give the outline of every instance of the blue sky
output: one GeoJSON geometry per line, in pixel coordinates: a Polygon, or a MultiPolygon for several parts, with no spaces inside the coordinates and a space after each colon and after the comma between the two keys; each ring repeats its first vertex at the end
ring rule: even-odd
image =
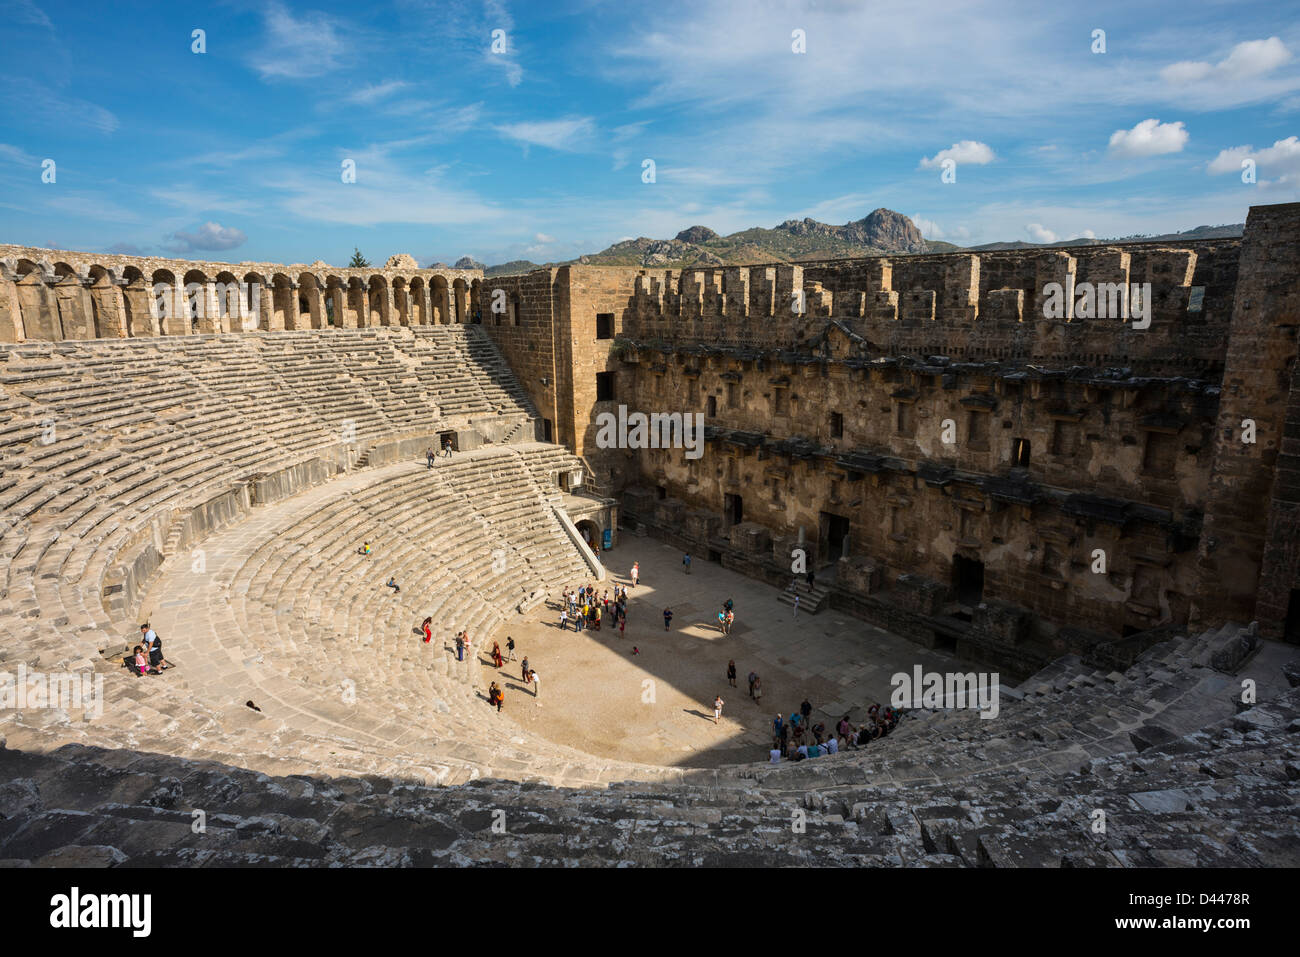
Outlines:
{"type": "Polygon", "coordinates": [[[1251,204],[1300,201],[1300,20],[1281,3],[947,3],[583,2],[348,3],[88,4],[0,0],[0,243],[224,260],[344,263],[356,245],[374,262],[407,251],[424,264],[470,255],[485,262],[563,260],[633,236],[668,237],[696,222],[724,232],[806,216],[841,224],[883,206],[911,215],[927,237],[965,244],[1162,232],[1243,220],[1251,204]],[[1241,159],[1255,159],[1257,182],[1242,183],[1241,159]],[[945,157],[956,161],[956,182],[940,181],[945,157]],[[1105,53],[1092,53],[1094,30],[1105,30],[1105,53]],[[655,162],[655,183],[641,181],[645,159],[655,162]],[[196,29],[205,31],[206,53],[192,52],[196,29]],[[55,182],[41,182],[46,159],[54,160],[55,182]],[[804,31],[806,53],[793,52],[795,30],[804,31]],[[355,162],[356,182],[342,182],[347,160],[355,162]],[[505,52],[491,50],[496,30],[504,31],[505,52]]]}

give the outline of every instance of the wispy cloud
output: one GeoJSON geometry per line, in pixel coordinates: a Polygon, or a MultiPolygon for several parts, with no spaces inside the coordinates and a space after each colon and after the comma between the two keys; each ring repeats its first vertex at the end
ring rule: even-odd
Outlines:
{"type": "Polygon", "coordinates": [[[247,63],[264,78],[298,79],[319,77],[334,71],[346,53],[345,28],[339,19],[321,12],[292,13],[281,3],[273,2],[263,10],[265,33],[261,47],[249,57],[247,63]]]}
{"type": "Polygon", "coordinates": [[[500,125],[496,128],[498,133],[506,138],[529,145],[534,145],[562,151],[579,151],[588,147],[595,132],[595,122],[589,117],[568,117],[556,120],[526,121],[500,125]]]}
{"type": "Polygon", "coordinates": [[[12,115],[23,113],[44,125],[57,127],[63,130],[88,129],[100,133],[112,133],[121,125],[116,115],[94,103],[79,98],[66,96],[28,77],[0,76],[0,113],[12,115]]]}

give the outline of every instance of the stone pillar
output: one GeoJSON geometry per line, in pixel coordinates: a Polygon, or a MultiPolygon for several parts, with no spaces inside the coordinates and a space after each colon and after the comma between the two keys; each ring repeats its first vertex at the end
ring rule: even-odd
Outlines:
{"type": "Polygon", "coordinates": [[[1298,355],[1294,328],[1300,323],[1300,203],[1251,207],[1242,237],[1215,439],[1214,455],[1198,557],[1200,584],[1191,609],[1190,626],[1201,630],[1229,620],[1247,622],[1259,617],[1261,634],[1280,635],[1286,598],[1268,589],[1280,580],[1260,573],[1266,549],[1278,548],[1278,558],[1285,562],[1286,537],[1295,532],[1285,513],[1294,494],[1291,475],[1279,471],[1279,456],[1298,452],[1296,437],[1284,434],[1292,380],[1289,368],[1298,355]],[[1247,419],[1254,423],[1254,443],[1242,442],[1247,419]],[[1271,518],[1277,539],[1269,539],[1271,518]]]}
{"type": "Polygon", "coordinates": [[[202,284],[196,292],[198,298],[199,310],[197,330],[199,334],[215,334],[223,331],[223,326],[221,314],[222,310],[218,300],[215,281],[210,280],[202,284]]]}
{"type": "Polygon", "coordinates": [[[0,342],[20,342],[26,339],[16,283],[10,280],[0,278],[0,342]]]}
{"type": "Polygon", "coordinates": [[[82,281],[74,275],[66,275],[54,287],[64,339],[84,340],[94,338],[93,308],[88,291],[82,281]]]}
{"type": "Polygon", "coordinates": [[[95,306],[96,322],[95,335],[99,338],[123,338],[128,336],[125,306],[122,292],[118,285],[106,281],[105,285],[92,286],[89,291],[95,306]]]}

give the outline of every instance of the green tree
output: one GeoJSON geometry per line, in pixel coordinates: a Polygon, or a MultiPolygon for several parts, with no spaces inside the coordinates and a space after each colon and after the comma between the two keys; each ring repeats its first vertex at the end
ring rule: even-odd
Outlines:
{"type": "Polygon", "coordinates": [[[347,268],[362,268],[371,266],[369,261],[365,259],[358,249],[354,246],[354,252],[347,268]]]}

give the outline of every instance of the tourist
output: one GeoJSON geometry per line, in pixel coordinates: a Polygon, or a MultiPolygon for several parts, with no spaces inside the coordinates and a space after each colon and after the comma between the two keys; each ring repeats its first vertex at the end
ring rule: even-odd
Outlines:
{"type": "Polygon", "coordinates": [[[568,616],[568,611],[567,606],[561,608],[559,627],[563,630],[567,630],[568,616]]]}
{"type": "Polygon", "coordinates": [[[365,556],[370,556],[374,550],[368,542],[364,542],[358,550],[358,554],[365,556]]]}
{"type": "Polygon", "coordinates": [[[774,765],[780,763],[782,756],[779,739],[773,741],[773,746],[769,751],[769,762],[774,765]]]}
{"type": "Polygon", "coordinates": [[[503,694],[501,689],[494,680],[489,687],[489,703],[496,706],[498,713],[502,711],[503,698],[503,694]]]}
{"type": "Polygon", "coordinates": [[[807,588],[810,594],[812,592],[815,582],[815,571],[810,567],[806,573],[806,578],[807,588]]]}
{"type": "Polygon", "coordinates": [[[669,630],[672,617],[673,617],[673,613],[669,607],[665,607],[663,614],[665,627],[665,631],[669,630]]]}
{"type": "Polygon", "coordinates": [[[747,680],[749,692],[749,696],[753,699],[754,685],[757,676],[756,672],[752,671],[748,673],[747,680]]]}
{"type": "Polygon", "coordinates": [[[717,615],[720,633],[726,635],[726,620],[725,611],[720,611],[717,615]]]}
{"type": "Polygon", "coordinates": [[[426,448],[426,468],[431,470],[434,466],[436,457],[432,447],[426,448]]]}
{"type": "Polygon", "coordinates": [[[504,662],[498,641],[493,641],[492,656],[494,666],[498,669],[502,669],[504,662]]]}
{"type": "Polygon", "coordinates": [[[521,676],[526,684],[528,680],[529,668],[529,662],[527,657],[525,656],[521,663],[521,676]]]}
{"type": "Polygon", "coordinates": [[[852,736],[852,726],[849,721],[849,714],[844,714],[837,726],[838,737],[843,741],[845,745],[850,744],[852,736]]]}
{"type": "Polygon", "coordinates": [[[432,616],[428,616],[422,623],[421,627],[424,634],[424,643],[431,643],[432,632],[431,629],[432,620],[432,616]]]}
{"type": "Polygon", "coordinates": [[[792,759],[797,761],[806,759],[810,756],[808,746],[801,744],[796,749],[796,754],[798,756],[792,759]]]}
{"type": "Polygon", "coordinates": [[[815,758],[821,756],[822,752],[820,746],[815,741],[813,744],[806,747],[806,754],[808,758],[815,758]]]}
{"type": "Polygon", "coordinates": [[[734,622],[734,613],[726,610],[724,624],[724,633],[728,635],[730,634],[732,626],[734,622]]]}
{"type": "Polygon", "coordinates": [[[754,699],[757,704],[761,706],[762,686],[761,681],[761,677],[756,676],[754,684],[753,693],[754,699]]]}
{"type": "Polygon", "coordinates": [[[599,604],[595,604],[592,611],[595,630],[599,631],[601,627],[602,610],[599,604]]]}
{"type": "Polygon", "coordinates": [[[444,443],[444,457],[450,458],[452,455],[452,442],[450,438],[447,438],[444,443]]]}
{"type": "Polygon", "coordinates": [[[715,726],[719,721],[721,712],[724,703],[720,696],[715,696],[714,706],[714,720],[715,726]]]}
{"type": "Polygon", "coordinates": [[[797,620],[797,614],[799,609],[800,597],[796,594],[793,599],[793,618],[797,620]]]}
{"type": "Polygon", "coordinates": [[[400,593],[400,586],[396,582],[394,577],[390,575],[390,579],[385,583],[387,587],[393,588],[395,595],[400,593]]]}
{"type": "Polygon", "coordinates": [[[633,589],[637,586],[639,574],[639,563],[634,562],[630,572],[631,582],[633,589]]]}
{"type": "Polygon", "coordinates": [[[152,670],[147,658],[141,645],[136,645],[133,650],[135,667],[141,675],[150,674],[152,670]]]}
{"type": "Polygon", "coordinates": [[[507,651],[508,653],[507,660],[512,661],[517,660],[515,652],[516,647],[512,637],[507,635],[507,651]]]}
{"type": "Polygon", "coordinates": [[[161,641],[153,629],[146,623],[141,626],[145,651],[148,655],[150,667],[159,672],[173,666],[163,658],[161,641]]]}
{"type": "Polygon", "coordinates": [[[458,632],[455,638],[455,644],[458,660],[459,661],[464,661],[465,641],[464,632],[458,632]]]}
{"type": "Polygon", "coordinates": [[[838,742],[835,736],[831,736],[827,740],[824,745],[825,750],[828,755],[833,755],[838,753],[839,749],[838,742]]]}
{"type": "Polygon", "coordinates": [[[734,659],[729,661],[727,668],[727,677],[731,687],[736,687],[736,679],[737,671],[734,659]]]}
{"type": "Polygon", "coordinates": [[[624,636],[626,624],[626,615],[621,615],[619,621],[619,626],[620,638],[623,638],[624,636]]]}
{"type": "Polygon", "coordinates": [[[790,726],[782,724],[780,732],[780,736],[782,755],[786,757],[789,753],[790,733],[790,726]]]}
{"type": "Polygon", "coordinates": [[[631,651],[631,655],[639,655],[640,653],[639,648],[634,645],[631,651]]]}
{"type": "Polygon", "coordinates": [[[691,556],[688,551],[684,556],[683,561],[684,570],[687,575],[691,574],[691,556]]]}
{"type": "Polygon", "coordinates": [[[529,672],[529,679],[528,683],[532,683],[534,694],[535,699],[539,696],[539,681],[537,672],[533,670],[529,672]]]}
{"type": "Polygon", "coordinates": [[[800,706],[800,713],[802,717],[802,726],[806,727],[812,710],[812,705],[806,697],[800,706]]]}
{"type": "Polygon", "coordinates": [[[731,612],[734,608],[734,604],[732,599],[728,598],[723,604],[724,611],[731,612]]]}

